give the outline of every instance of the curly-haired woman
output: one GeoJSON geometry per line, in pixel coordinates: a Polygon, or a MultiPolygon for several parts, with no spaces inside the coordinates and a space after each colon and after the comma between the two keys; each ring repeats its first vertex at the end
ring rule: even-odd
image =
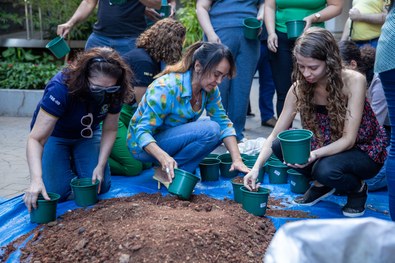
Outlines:
{"type": "Polygon", "coordinates": [[[151,27],[142,33],[137,40],[137,48],[130,51],[123,56],[124,60],[131,68],[135,76],[133,84],[135,91],[135,99],[129,104],[123,105],[118,126],[118,130],[117,137],[110,155],[109,162],[112,175],[136,176],[145,168],[150,166],[137,160],[129,153],[126,143],[127,130],[130,120],[136,110],[138,105],[148,86],[153,80],[154,76],[158,74],[161,70],[161,63],[167,64],[171,65],[179,61],[181,57],[183,43],[186,31],[185,27],[179,22],[171,18],[167,18],[157,22],[151,27]]]}
{"type": "Polygon", "coordinates": [[[130,81],[132,74],[129,68],[116,51],[110,48],[94,48],[81,54],[66,68],[53,77],[46,86],[43,97],[39,103],[32,119],[31,128],[27,143],[27,158],[31,179],[31,183],[24,197],[24,201],[28,209],[36,208],[37,196],[41,193],[45,199],[50,200],[46,191],[61,194],[61,200],[65,200],[71,193],[70,182],[74,177],[85,178],[92,178],[93,182],[100,180],[98,192],[103,194],[109,190],[111,183],[111,179],[107,160],[116,136],[119,114],[124,98],[133,98],[133,91],[130,81]],[[98,124],[103,121],[102,130],[98,124]]]}
{"type": "Polygon", "coordinates": [[[293,52],[295,57],[293,75],[294,83],[291,87],[286,97],[284,109],[273,131],[265,142],[257,161],[250,173],[245,176],[243,184],[250,189],[256,187],[255,182],[260,168],[273,152],[282,161],[281,147],[276,137],[281,132],[291,126],[297,112],[300,113],[303,128],[313,131],[312,149],[307,164],[286,164],[315,181],[304,195],[295,198],[294,203],[301,205],[313,205],[322,199],[332,194],[336,189],[347,193],[348,198],[346,204],[342,209],[344,215],[351,217],[360,216],[364,214],[367,195],[367,187],[364,180],[375,176],[382,166],[387,155],[386,149],[387,143],[385,131],[378,123],[370,105],[365,98],[366,80],[363,75],[355,71],[342,68],[341,59],[338,47],[332,34],[325,29],[313,27],[305,31],[301,37],[297,39],[293,52]]]}

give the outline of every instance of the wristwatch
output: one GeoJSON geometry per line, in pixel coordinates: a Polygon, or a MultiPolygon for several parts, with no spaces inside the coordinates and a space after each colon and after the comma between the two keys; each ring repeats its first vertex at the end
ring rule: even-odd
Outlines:
{"type": "Polygon", "coordinates": [[[321,15],[320,13],[316,13],[314,14],[315,20],[316,23],[320,21],[321,15]]]}

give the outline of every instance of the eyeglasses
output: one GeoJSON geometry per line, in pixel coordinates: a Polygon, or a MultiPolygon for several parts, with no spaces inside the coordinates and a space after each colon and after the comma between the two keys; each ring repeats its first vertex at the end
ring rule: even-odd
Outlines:
{"type": "Polygon", "coordinates": [[[89,85],[89,87],[91,92],[94,93],[106,92],[107,93],[114,93],[118,91],[119,91],[120,87],[119,85],[115,86],[110,86],[106,87],[92,84],[91,82],[89,85]]]}
{"type": "Polygon", "coordinates": [[[81,120],[81,124],[86,127],[82,129],[80,133],[83,138],[92,138],[93,136],[93,131],[91,127],[91,126],[93,122],[93,117],[92,113],[88,113],[87,115],[82,116],[81,120]]]}

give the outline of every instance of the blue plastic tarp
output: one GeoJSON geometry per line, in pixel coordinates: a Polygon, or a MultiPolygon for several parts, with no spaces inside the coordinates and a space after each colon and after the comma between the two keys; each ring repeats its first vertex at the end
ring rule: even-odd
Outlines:
{"type": "MultiPolygon", "coordinates": [[[[14,198],[0,202],[0,247],[4,247],[19,237],[28,233],[39,225],[30,222],[30,217],[26,208],[22,200],[22,196],[18,196],[14,198]]],[[[283,200],[285,207],[280,209],[301,210],[307,212],[318,218],[344,218],[341,212],[341,208],[346,202],[346,196],[331,196],[313,206],[309,207],[293,205],[291,200],[298,195],[291,192],[288,184],[274,185],[268,184],[268,177],[266,174],[263,186],[271,190],[271,197],[283,200]]],[[[107,199],[117,197],[125,197],[141,193],[158,193],[167,194],[167,189],[161,186],[161,190],[157,190],[157,182],[152,179],[154,169],[150,169],[135,177],[113,176],[111,190],[107,193],[100,196],[100,199],[107,199]]],[[[213,198],[222,199],[226,198],[233,199],[233,195],[232,186],[229,179],[222,178],[218,181],[212,182],[199,182],[195,188],[194,194],[205,194],[213,198]]],[[[388,211],[388,195],[387,191],[371,192],[368,196],[367,207],[364,217],[373,217],[387,220],[391,220],[388,211]]],[[[70,201],[59,203],[57,207],[57,217],[71,210],[78,208],[72,199],[70,201]]],[[[285,218],[269,217],[277,229],[288,221],[301,220],[301,218],[285,218]]],[[[20,254],[19,248],[8,260],[8,262],[17,262],[20,254]]],[[[29,236],[21,246],[22,248],[29,238],[29,236]]],[[[5,252],[1,251],[0,254],[5,252]]]]}

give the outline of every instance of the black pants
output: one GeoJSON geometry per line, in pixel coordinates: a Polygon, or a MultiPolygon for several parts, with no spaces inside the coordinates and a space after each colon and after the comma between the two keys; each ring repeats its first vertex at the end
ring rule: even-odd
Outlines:
{"type": "Polygon", "coordinates": [[[287,93],[292,84],[291,79],[292,72],[293,66],[292,51],[296,40],[289,40],[286,33],[282,33],[278,31],[276,31],[278,38],[278,47],[276,53],[269,51],[269,61],[271,68],[273,80],[275,85],[277,100],[276,104],[276,108],[277,116],[281,114],[287,93]]]}
{"type": "MultiPolygon", "coordinates": [[[[372,178],[379,172],[383,164],[376,163],[364,152],[357,148],[352,148],[352,149],[330,156],[324,157],[319,159],[302,169],[294,169],[309,178],[317,181],[322,184],[347,193],[358,191],[361,186],[361,180],[372,178]]],[[[273,153],[283,162],[283,157],[280,142],[277,138],[272,144],[273,153]]]]}

